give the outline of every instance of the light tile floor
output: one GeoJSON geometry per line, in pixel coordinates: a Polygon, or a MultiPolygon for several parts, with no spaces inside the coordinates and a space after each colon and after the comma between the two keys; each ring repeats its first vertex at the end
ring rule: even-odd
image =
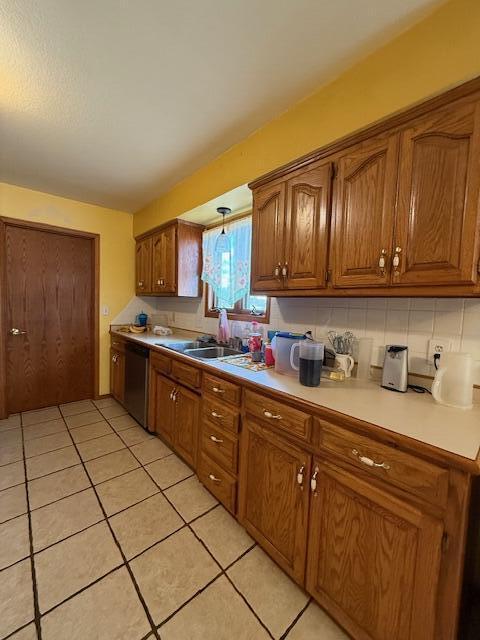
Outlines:
{"type": "Polygon", "coordinates": [[[348,638],[330,618],[270,560],[232,517],[198,481],[190,468],[172,453],[162,441],[146,432],[111,398],[93,402],[88,400],[16,415],[0,421],[0,640],[197,640],[255,640],[287,638],[291,640],[344,640],[348,638]]]}

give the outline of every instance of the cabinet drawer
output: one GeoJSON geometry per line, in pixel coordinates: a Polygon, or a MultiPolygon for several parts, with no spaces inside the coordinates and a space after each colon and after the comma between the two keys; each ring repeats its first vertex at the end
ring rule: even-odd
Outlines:
{"type": "Polygon", "coordinates": [[[319,419],[318,423],[321,429],[320,444],[323,449],[336,454],[371,474],[416,495],[441,506],[446,505],[448,489],[448,471],[424,460],[410,454],[377,442],[367,437],[344,429],[319,419]]]}
{"type": "Polygon", "coordinates": [[[201,379],[201,371],[189,365],[180,362],[176,360],[172,361],[171,373],[177,380],[187,385],[196,389],[200,387],[201,379]]]}
{"type": "Polygon", "coordinates": [[[236,502],[237,484],[236,479],[226,472],[215,462],[202,452],[200,458],[200,462],[198,472],[199,477],[201,481],[206,487],[230,512],[235,513],[236,509],[236,502]]]}
{"type": "Polygon", "coordinates": [[[277,401],[265,397],[259,394],[250,391],[246,391],[245,396],[245,404],[246,412],[256,417],[280,430],[298,437],[306,441],[310,440],[311,425],[312,419],[310,415],[277,401]]]}
{"type": "Polygon", "coordinates": [[[232,410],[224,403],[204,397],[203,402],[203,416],[216,425],[231,432],[237,433],[239,426],[239,411],[232,410]]]}
{"type": "Polygon", "coordinates": [[[111,348],[117,351],[124,352],[125,350],[125,340],[121,338],[119,338],[115,336],[111,336],[111,348]]]}
{"type": "Polygon", "coordinates": [[[238,449],[238,439],[235,437],[214,425],[205,416],[202,421],[201,432],[201,450],[226,470],[235,475],[237,471],[238,449]]]}
{"type": "Polygon", "coordinates": [[[240,406],[241,396],[241,387],[232,383],[208,374],[204,374],[203,383],[203,389],[206,394],[236,406],[240,406]]]}
{"type": "Polygon", "coordinates": [[[152,351],[150,354],[150,363],[153,368],[162,373],[166,374],[170,373],[171,369],[172,360],[166,356],[156,352],[152,351]]]}

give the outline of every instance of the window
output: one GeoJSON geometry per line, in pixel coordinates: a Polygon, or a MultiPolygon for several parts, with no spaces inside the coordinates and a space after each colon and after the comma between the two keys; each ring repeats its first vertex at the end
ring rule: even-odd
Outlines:
{"type": "Polygon", "coordinates": [[[205,316],[218,317],[218,308],[225,308],[231,320],[251,320],[253,316],[260,322],[269,322],[269,299],[265,296],[250,295],[251,238],[252,221],[250,215],[225,225],[225,229],[230,241],[230,251],[219,253],[215,246],[221,228],[217,227],[205,231],[203,237],[203,261],[202,280],[206,283],[205,316]]]}

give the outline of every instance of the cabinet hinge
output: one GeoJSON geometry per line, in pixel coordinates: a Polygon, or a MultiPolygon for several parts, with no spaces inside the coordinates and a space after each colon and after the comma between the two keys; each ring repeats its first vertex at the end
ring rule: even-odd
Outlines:
{"type": "Polygon", "coordinates": [[[442,540],[441,545],[442,553],[446,553],[448,551],[449,545],[449,537],[447,532],[444,532],[442,536],[442,540]]]}

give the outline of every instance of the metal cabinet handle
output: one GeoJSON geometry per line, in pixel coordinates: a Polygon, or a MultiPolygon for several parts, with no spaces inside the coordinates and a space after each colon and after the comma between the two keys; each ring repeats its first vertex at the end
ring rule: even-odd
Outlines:
{"type": "Polygon", "coordinates": [[[280,276],[281,267],[281,263],[279,262],[274,269],[274,276],[277,278],[281,277],[280,276]]]}
{"type": "Polygon", "coordinates": [[[23,335],[25,335],[27,332],[14,327],[15,328],[10,329],[9,333],[14,336],[23,335]]]}
{"type": "Polygon", "coordinates": [[[177,392],[178,394],[177,388],[173,388],[170,394],[170,400],[174,402],[176,402],[177,398],[177,392]]]}
{"type": "Polygon", "coordinates": [[[144,282],[143,281],[139,281],[138,284],[139,287],[143,287],[144,286],[144,282]]]}
{"type": "Polygon", "coordinates": [[[165,286],[165,283],[164,279],[157,279],[156,284],[160,286],[165,286]]]}
{"type": "Polygon", "coordinates": [[[286,278],[288,274],[288,264],[286,263],[282,266],[281,273],[283,278],[286,278]]]}
{"type": "Polygon", "coordinates": [[[213,387],[212,390],[215,393],[220,394],[224,394],[225,392],[226,391],[217,387],[213,387]]]}
{"type": "Polygon", "coordinates": [[[382,249],[380,255],[378,265],[380,273],[382,277],[385,275],[386,260],[387,251],[386,249],[382,249]]]}
{"type": "Polygon", "coordinates": [[[221,483],[221,479],[217,478],[215,475],[211,474],[209,474],[209,478],[212,482],[221,483]]]}
{"type": "Polygon", "coordinates": [[[224,440],[218,438],[212,434],[211,436],[210,434],[210,440],[215,443],[219,444],[224,442],[224,440]]]}
{"type": "Polygon", "coordinates": [[[399,275],[400,257],[401,251],[402,253],[402,248],[397,246],[395,249],[395,253],[392,262],[394,269],[394,275],[399,275]]]}
{"type": "Polygon", "coordinates": [[[317,477],[319,472],[319,468],[317,467],[316,466],[310,482],[310,486],[312,493],[316,494],[317,482],[317,477]]]}
{"type": "Polygon", "coordinates": [[[217,419],[221,419],[224,417],[220,414],[219,414],[215,411],[211,411],[211,416],[217,419]]]}
{"type": "Polygon", "coordinates": [[[380,463],[375,462],[374,460],[368,457],[361,455],[357,449],[352,449],[352,454],[357,457],[360,462],[365,465],[370,467],[377,468],[382,468],[388,470],[391,468],[389,464],[384,462],[380,463]]]}
{"type": "Polygon", "coordinates": [[[274,414],[267,410],[263,410],[263,413],[265,417],[270,419],[281,420],[282,418],[283,417],[279,414],[274,414]]]}
{"type": "Polygon", "coordinates": [[[116,363],[118,359],[118,355],[114,354],[112,357],[112,362],[115,363],[116,363]]]}
{"type": "Polygon", "coordinates": [[[296,477],[297,483],[301,488],[303,491],[303,482],[304,478],[305,464],[303,464],[299,469],[296,477]]]}

